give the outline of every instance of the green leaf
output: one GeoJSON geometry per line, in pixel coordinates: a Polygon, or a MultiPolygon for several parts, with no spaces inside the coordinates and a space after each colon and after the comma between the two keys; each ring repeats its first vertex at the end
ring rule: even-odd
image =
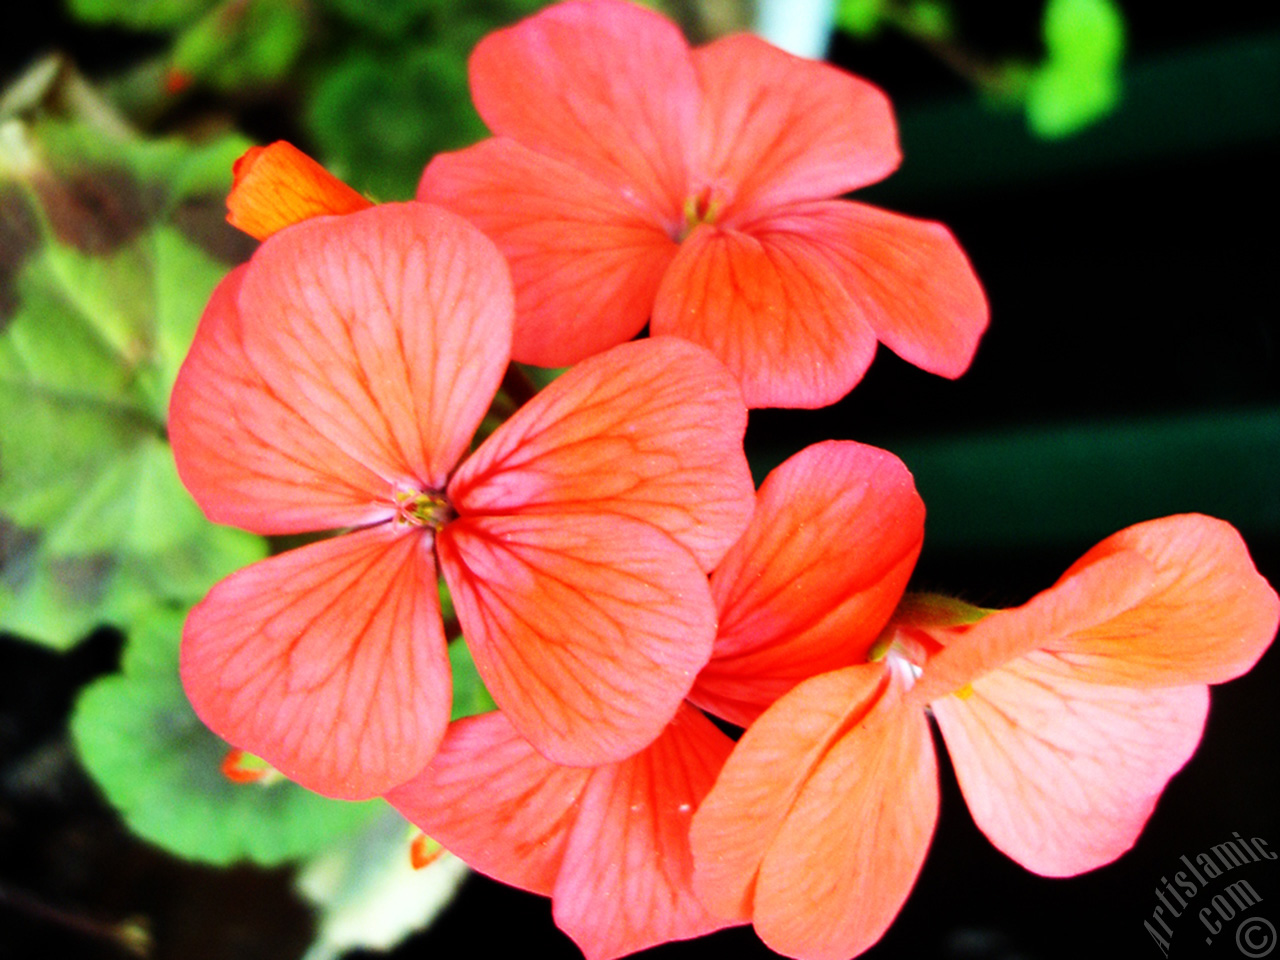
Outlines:
{"type": "Polygon", "coordinates": [[[1124,50],[1125,25],[1123,14],[1112,0],[1048,0],[1042,22],[1042,32],[1048,56],[1052,60],[1079,66],[1085,63],[1101,66],[1115,67],[1121,62],[1124,50]]]}
{"type": "Polygon", "coordinates": [[[451,720],[489,712],[497,709],[496,704],[482,682],[465,642],[459,639],[449,645],[449,655],[453,685],[453,699],[451,720]]]}
{"type": "Polygon", "coordinates": [[[329,800],[285,780],[269,785],[231,783],[219,770],[229,747],[206,729],[191,710],[178,679],[178,652],[182,613],[168,611],[149,618],[129,637],[120,674],[100,679],[82,692],[71,718],[71,734],[83,764],[131,829],[143,838],[179,856],[221,866],[245,859],[267,867],[311,855],[364,827],[386,810],[381,801],[354,803],[329,800]]]}
{"type": "Polygon", "coordinates": [[[178,36],[172,55],[172,64],[174,68],[223,91],[237,91],[257,84],[278,81],[290,69],[305,45],[307,38],[307,19],[301,0],[243,0],[239,2],[223,2],[178,36]]]}
{"type": "Polygon", "coordinates": [[[464,50],[441,45],[388,54],[360,51],[330,71],[314,92],[306,122],[333,171],[361,190],[386,199],[411,198],[428,158],[436,152],[462,147],[485,136],[487,132],[471,104],[464,50]]]}
{"type": "Polygon", "coordinates": [[[1031,72],[1026,88],[1026,110],[1028,123],[1034,133],[1044,138],[1058,138],[1070,135],[1109,114],[1119,102],[1125,29],[1123,15],[1111,0],[1050,0],[1046,7],[1042,26],[1047,55],[1046,60],[1031,72]]]}
{"type": "Polygon", "coordinates": [[[182,487],[164,438],[168,393],[207,297],[226,269],[249,249],[224,222],[223,201],[233,161],[246,144],[235,138],[196,148],[179,141],[116,141],[74,124],[44,122],[29,126],[13,123],[0,147],[0,208],[9,224],[7,253],[0,262],[0,382],[0,517],[25,533],[12,535],[0,572],[0,627],[61,649],[102,622],[119,624],[161,602],[190,603],[243,560],[263,556],[262,539],[211,527],[182,487]]]}
{"type": "Polygon", "coordinates": [[[92,23],[111,24],[145,30],[168,30],[182,25],[202,15],[216,0],[68,0],[68,8],[72,15],[78,19],[92,23]]]}
{"type": "Polygon", "coordinates": [[[426,868],[414,871],[410,864],[409,845],[417,831],[390,809],[363,832],[305,864],[297,876],[297,890],[318,909],[318,935],[303,960],[334,960],[352,949],[388,950],[417,930],[423,929],[450,903],[467,874],[467,866],[447,852],[426,868]]]}
{"type": "Polygon", "coordinates": [[[1047,139],[1056,139],[1073,134],[1110,114],[1120,100],[1120,80],[1118,72],[1108,70],[1080,69],[1050,60],[1033,71],[1028,81],[1025,94],[1025,106],[1028,124],[1037,136],[1047,139]]]}
{"type": "Polygon", "coordinates": [[[835,24],[839,29],[861,38],[868,38],[875,35],[882,25],[885,13],[885,0],[840,0],[835,12],[835,24]]]}

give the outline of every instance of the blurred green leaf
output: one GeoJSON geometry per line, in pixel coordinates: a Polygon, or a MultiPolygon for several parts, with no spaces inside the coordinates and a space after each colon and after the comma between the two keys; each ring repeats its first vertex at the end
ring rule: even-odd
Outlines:
{"type": "Polygon", "coordinates": [[[1034,133],[1045,138],[1057,138],[1070,135],[1110,113],[1119,101],[1121,85],[1120,69],[1124,51],[1124,16],[1111,0],[1051,0],[1046,7],[1042,27],[1047,56],[1044,62],[1032,71],[1026,87],[1026,112],[1029,125],[1034,133]]]}
{"type": "Polygon", "coordinates": [[[68,9],[73,16],[84,21],[94,23],[108,23],[126,27],[148,30],[167,30],[183,25],[199,16],[212,6],[215,0],[68,0],[68,9]]]}
{"type": "Polygon", "coordinates": [[[190,604],[230,570],[265,554],[264,540],[209,525],[178,479],[164,434],[168,394],[207,296],[228,267],[251,250],[224,221],[223,201],[232,162],[246,146],[237,138],[197,147],[177,141],[120,141],[75,124],[44,122],[28,126],[14,120],[0,144],[0,207],[10,225],[6,255],[0,262],[0,452],[0,516],[13,528],[0,555],[0,629],[62,649],[103,621],[120,625],[158,603],[190,604]]]}
{"type": "Polygon", "coordinates": [[[422,870],[413,870],[410,860],[409,845],[417,831],[395,812],[388,809],[385,815],[372,823],[365,831],[306,863],[296,879],[299,892],[319,910],[317,938],[303,960],[332,960],[353,949],[387,950],[430,922],[450,903],[468,872],[462,861],[446,853],[422,870]]]}
{"type": "Polygon", "coordinates": [[[1050,60],[1077,65],[1087,64],[1115,67],[1123,58],[1125,27],[1123,14],[1113,0],[1048,0],[1042,22],[1042,34],[1050,60]]]}
{"type": "Polygon", "coordinates": [[[443,45],[384,54],[365,50],[356,53],[330,71],[314,91],[306,122],[333,171],[356,187],[383,199],[412,198],[424,166],[434,153],[466,146],[488,134],[472,106],[467,79],[466,51],[443,45]]]}
{"type": "Polygon", "coordinates": [[[142,622],[129,638],[120,674],[100,679],[82,692],[71,719],[71,733],[82,762],[132,831],[178,856],[222,866],[245,859],[267,867],[311,855],[366,826],[386,809],[381,802],[351,803],[326,799],[285,780],[265,785],[231,783],[220,771],[228,746],[207,730],[191,710],[178,680],[178,651],[183,615],[166,611],[142,622]]]}
{"type": "Polygon", "coordinates": [[[881,28],[885,13],[885,0],[840,0],[835,12],[835,24],[837,28],[861,38],[870,38],[881,28]]]}
{"type": "Polygon", "coordinates": [[[452,673],[453,689],[452,720],[488,712],[497,709],[496,704],[482,682],[471,656],[463,640],[455,640],[449,647],[449,656],[452,673]]]}
{"type": "Polygon", "coordinates": [[[172,52],[172,68],[221,90],[230,91],[279,80],[291,67],[306,44],[308,24],[302,0],[224,0],[217,7],[178,36],[172,52]]]}
{"type": "Polygon", "coordinates": [[[1109,114],[1119,102],[1120,80],[1118,73],[1112,71],[1082,70],[1050,61],[1034,70],[1028,82],[1025,95],[1027,120],[1032,132],[1043,138],[1051,139],[1069,136],[1109,114]]]}

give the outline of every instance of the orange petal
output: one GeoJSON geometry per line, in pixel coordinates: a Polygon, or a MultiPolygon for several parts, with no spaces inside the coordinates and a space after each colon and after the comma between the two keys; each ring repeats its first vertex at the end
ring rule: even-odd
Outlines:
{"type": "Polygon", "coordinates": [[[215,288],[175,384],[170,401],[169,432],[178,471],[186,487],[212,520],[269,535],[369,524],[390,517],[393,511],[382,501],[388,482],[340,448],[323,432],[315,429],[272,390],[245,354],[237,302],[247,265],[234,270],[215,288]]]}
{"type": "Polygon", "coordinates": [[[877,87],[832,66],[795,57],[749,35],[734,35],[696,50],[693,55],[703,93],[698,142],[699,172],[712,185],[729,193],[725,215],[728,226],[797,200],[829,198],[878,181],[893,171],[900,161],[895,124],[888,99],[877,87]]]}
{"type": "Polygon", "coordinates": [[[352,213],[372,206],[371,202],[333,176],[314,160],[285,141],[278,141],[268,146],[251,148],[236,161],[233,168],[234,182],[227,200],[229,223],[261,241],[287,226],[321,215],[352,213]]]}
{"type": "Polygon", "coordinates": [[[653,334],[673,334],[707,347],[739,377],[746,406],[818,408],[838,401],[860,380],[873,359],[876,344],[875,335],[829,265],[803,242],[785,232],[759,236],[704,225],[697,228],[682,244],[659,289],[651,325],[653,334]]]}
{"type": "Polygon", "coordinates": [[[641,213],[625,196],[565,163],[534,152],[511,140],[498,137],[459,152],[437,156],[426,168],[417,198],[440,204],[467,217],[493,239],[509,261],[516,289],[517,319],[512,355],[519,362],[551,367],[567,366],[632,338],[647,324],[661,279],[676,250],[675,243],[663,227],[641,213]]]}
{"type": "Polygon", "coordinates": [[[902,596],[923,542],[925,510],[907,468],[890,453],[850,441],[829,441],[806,448],[775,469],[761,485],[752,524],[714,572],[711,582],[719,613],[719,629],[711,661],[699,675],[689,699],[718,716],[743,727],[796,683],[814,675],[868,660],[868,653],[902,596]]]}
{"type": "Polygon", "coordinates": [[[748,919],[744,916],[720,919],[709,914],[693,893],[689,824],[734,744],[700,713],[685,704],[657,742],[625,762],[595,769],[579,800],[579,810],[555,889],[553,909],[557,924],[574,939],[589,960],[610,960],[663,942],[692,938],[748,919]]]}
{"type": "Polygon", "coordinates": [[[171,416],[176,452],[183,478],[211,518],[265,532],[323,528],[387,518],[395,486],[441,490],[489,405],[508,363],[513,303],[508,271],[494,245],[461,217],[424,204],[385,204],[344,218],[308,221],[265,242],[241,276],[238,294],[230,286],[214,299],[196,338],[210,337],[211,347],[197,346],[180,374],[171,416]],[[341,494],[349,498],[343,514],[312,525],[341,494]],[[234,299],[237,312],[221,307],[234,299]],[[309,483],[320,491],[310,498],[309,483]]]}
{"type": "Polygon", "coordinates": [[[1071,876],[1111,862],[1134,844],[1169,779],[1187,762],[1199,742],[1208,709],[1207,686],[1143,690],[1085,682],[1071,663],[1053,654],[1035,651],[974,681],[966,697],[947,696],[931,704],[976,824],[999,849],[1028,869],[1046,876],[1071,876]]]}
{"type": "Polygon", "coordinates": [[[1275,637],[1280,610],[1276,592],[1257,571],[1239,534],[1231,525],[1212,517],[1190,514],[1169,517],[1132,526],[1103,541],[1073,565],[1066,577],[1104,562],[1116,551],[1133,551],[1145,557],[1155,569],[1140,603],[1111,619],[1047,646],[1075,664],[1078,678],[1136,686],[1161,686],[1225,682],[1251,669],[1275,637]]]}
{"type": "Polygon", "coordinates": [[[847,960],[874,945],[896,917],[922,868],[938,815],[938,783],[934,749],[924,713],[903,700],[895,683],[867,716],[836,742],[807,780],[761,864],[755,897],[754,924],[762,940],[776,952],[814,960],[847,960]]]}
{"type": "Polygon", "coordinates": [[[577,812],[580,796],[591,774],[591,768],[558,766],[545,759],[517,733],[503,714],[494,712],[453,722],[430,764],[415,777],[387,793],[385,799],[405,817],[470,866],[500,881],[550,897],[577,812]]]}
{"type": "Polygon", "coordinates": [[[319,793],[348,800],[372,797],[413,776],[432,756],[444,732],[450,709],[450,679],[429,533],[398,533],[392,524],[384,524],[296,549],[253,565],[221,581],[189,615],[182,637],[181,670],[184,687],[198,715],[213,731],[233,745],[257,755],[291,779],[319,793]]]}
{"type": "Polygon", "coordinates": [[[725,368],[704,350],[669,337],[622,345],[584,362],[553,382],[492,435],[456,472],[448,491],[460,515],[518,512],[562,515],[575,513],[614,514],[641,519],[667,532],[696,555],[704,570],[710,570],[746,527],[755,497],[742,443],[747,418],[736,383],[725,368]]]}
{"type": "Polygon", "coordinates": [[[863,664],[814,677],[783,696],[746,730],[693,820],[691,838],[695,862],[695,890],[711,912],[727,917],[751,915],[758,871],[804,785],[835,744],[875,707],[888,686],[888,672],[883,664],[863,664]]]}
{"type": "Polygon", "coordinates": [[[763,229],[792,233],[830,263],[880,341],[908,362],[935,374],[955,378],[967,370],[990,317],[984,292],[966,257],[950,231],[941,224],[901,216],[859,203],[828,201],[796,205],[748,229],[754,234],[763,229]]]}
{"type": "Polygon", "coordinates": [[[692,147],[698,107],[698,87],[688,47],[676,26],[661,15],[620,0],[590,0],[556,5],[512,27],[492,33],[478,44],[470,60],[471,89],[478,112],[495,134],[511,138],[540,153],[568,163],[628,199],[652,221],[678,227],[687,186],[687,158],[692,147]]]}
{"type": "Polygon", "coordinates": [[[592,766],[624,759],[649,744],[669,722],[710,653],[715,631],[715,614],[707,582],[690,553],[656,527],[626,517],[571,514],[463,517],[442,528],[436,545],[464,634],[486,687],[520,733],[553,762],[592,766]]]}
{"type": "Polygon", "coordinates": [[[1148,590],[1154,571],[1150,562],[1137,552],[1122,550],[1100,559],[1089,567],[1073,568],[1054,585],[1020,607],[997,611],[966,627],[925,629],[926,633],[944,647],[927,661],[922,677],[911,693],[922,704],[962,689],[982,675],[1032,651],[1067,646],[1078,632],[1106,622],[1139,603],[1148,590]]]}

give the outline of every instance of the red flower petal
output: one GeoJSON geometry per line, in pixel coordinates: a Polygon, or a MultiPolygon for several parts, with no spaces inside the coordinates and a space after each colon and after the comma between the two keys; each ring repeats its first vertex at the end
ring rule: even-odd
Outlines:
{"type": "Polygon", "coordinates": [[[697,711],[685,706],[651,747],[620,763],[592,768],[561,767],[546,760],[522,739],[500,712],[453,723],[434,761],[420,776],[386,796],[400,812],[473,867],[504,881],[554,898],[555,919],[592,960],[609,960],[658,943],[697,936],[733,922],[710,917],[692,894],[688,824],[733,744],[697,711]]]}
{"type": "Polygon", "coordinates": [[[923,865],[938,815],[938,783],[934,749],[924,712],[903,704],[893,685],[871,713],[833,745],[804,786],[761,865],[755,899],[754,922],[761,939],[775,951],[814,960],[843,960],[861,953],[878,941],[901,909],[923,865]]]}
{"type": "Polygon", "coordinates": [[[868,653],[901,598],[923,542],[925,510],[907,468],[891,453],[848,441],[829,441],[806,448],[775,469],[761,486],[752,523],[711,577],[721,621],[711,661],[698,677],[689,699],[722,718],[743,727],[790,688],[805,678],[867,660],[868,653]]]}
{"type": "Polygon", "coordinates": [[[770,217],[765,223],[744,228],[755,234],[761,228],[793,234],[817,256],[826,258],[880,341],[908,362],[935,374],[955,378],[967,370],[990,317],[984,292],[966,257],[949,230],[941,224],[901,216],[859,203],[829,201],[800,204],[770,217]]]}
{"type": "Polygon", "coordinates": [[[747,729],[692,821],[691,840],[695,863],[695,889],[708,908],[720,916],[751,915],[757,872],[803,786],[833,745],[874,707],[886,688],[889,674],[882,663],[861,665],[813,677],[778,700],[747,729]]]}
{"type": "Polygon", "coordinates": [[[1160,686],[1223,682],[1243,674],[1255,664],[1275,636],[1280,613],[1276,592],[1258,573],[1238,532],[1226,522],[1201,515],[1178,515],[1135,525],[1107,538],[1073,565],[1065,577],[1103,562],[1116,551],[1134,551],[1147,559],[1155,569],[1140,603],[1104,623],[1050,645],[1074,664],[1079,678],[1135,686],[1160,686]]]}
{"type": "Polygon", "coordinates": [[[733,747],[733,742],[696,710],[683,705],[662,736],[647,749],[623,763],[596,768],[579,800],[579,810],[553,897],[555,922],[579,944],[588,960],[609,960],[664,942],[691,938],[746,920],[744,916],[722,919],[710,915],[691,890],[693,866],[689,842],[689,823],[733,747]]]}
{"type": "Polygon", "coordinates": [[[1132,847],[1169,779],[1187,762],[1199,742],[1208,708],[1207,686],[1141,690],[1082,681],[1078,670],[1062,657],[1035,651],[974,681],[966,697],[947,696],[931,704],[976,824],[999,849],[1028,869],[1046,876],[1071,876],[1110,862],[1132,847]]]}
{"type": "Polygon", "coordinates": [[[436,545],[464,634],[485,684],[518,731],[552,761],[573,765],[593,765],[625,759],[652,742],[669,722],[710,653],[715,631],[715,614],[707,582],[690,553],[656,527],[626,517],[575,514],[462,517],[442,528],[436,545]]]}
{"type": "Polygon", "coordinates": [[[888,98],[872,84],[825,64],[797,58],[749,35],[734,35],[694,51],[693,57],[704,96],[699,125],[699,172],[710,186],[729,192],[725,213],[730,225],[797,200],[829,198],[878,181],[893,171],[900,161],[895,124],[888,98]]]}
{"type": "Polygon", "coordinates": [[[384,502],[388,483],[341,449],[275,395],[245,354],[236,303],[247,265],[234,270],[215,288],[174,386],[169,410],[169,432],[179,473],[185,485],[211,519],[265,534],[298,532],[368,524],[391,516],[391,510],[384,502]]]}
{"type": "Polygon", "coordinates": [[[490,34],[478,44],[470,60],[471,89],[478,112],[496,135],[511,137],[536,151],[571,164],[627,199],[650,220],[677,228],[682,221],[682,205],[687,189],[687,160],[693,141],[698,105],[698,87],[687,45],[676,26],[657,13],[617,0],[560,3],[507,29],[490,34]]]}
{"type": "Polygon", "coordinates": [[[302,547],[253,565],[219,582],[189,616],[183,634],[181,670],[184,687],[198,715],[213,731],[233,745],[257,755],[290,778],[319,793],[346,799],[370,798],[411,777],[427,763],[442,737],[450,711],[450,675],[443,634],[429,533],[398,533],[393,525],[385,524],[302,547]]]}
{"type": "Polygon", "coordinates": [[[695,817],[691,838],[695,859],[695,889],[714,911],[749,908],[759,935],[771,948],[788,955],[809,958],[847,958],[865,950],[881,936],[899,910],[923,864],[936,819],[938,795],[935,759],[925,716],[906,701],[881,664],[856,666],[810,679],[782,698],[748,729],[695,817]]]}
{"type": "Polygon", "coordinates": [[[619,192],[605,186],[566,163],[538,154],[509,139],[497,138],[456,153],[439,155],[426,168],[418,193],[419,200],[438,203],[467,217],[495,241],[509,261],[516,288],[517,320],[512,356],[516,361],[551,367],[570,365],[634,337],[648,321],[661,279],[677,248],[666,229],[645,216],[619,192]]]}
{"type": "Polygon", "coordinates": [[[1149,586],[1153,572],[1150,562],[1135,551],[1119,551],[1063,576],[1053,587],[1037,595],[1020,607],[995,612],[968,627],[925,629],[928,634],[944,646],[928,660],[921,678],[912,691],[913,698],[922,703],[953,693],[990,671],[1034,650],[1069,647],[1076,633],[1107,622],[1141,601],[1149,586]]]}
{"type": "Polygon", "coordinates": [[[732,376],[703,349],[673,338],[656,338],[620,346],[584,362],[553,382],[492,435],[456,472],[448,491],[459,514],[615,514],[641,519],[667,532],[695,554],[705,571],[711,569],[746,527],[755,497],[742,446],[747,414],[732,376]]]}
{"type": "Polygon", "coordinates": [[[550,897],[578,811],[579,798],[592,773],[592,768],[557,766],[538,754],[499,711],[453,722],[432,761],[417,776],[386,794],[385,799],[403,815],[471,867],[503,882],[550,897]]]}
{"type": "Polygon", "coordinates": [[[339,219],[303,223],[263,244],[246,273],[239,297],[245,352],[272,391],[318,432],[329,436],[351,456],[388,479],[442,490],[448,473],[464,453],[499,384],[508,362],[513,308],[509,271],[493,244],[463,219],[440,208],[413,203],[383,205],[339,219]]]}
{"type": "Polygon", "coordinates": [[[234,183],[227,200],[229,224],[262,241],[282,228],[319,215],[352,213],[372,206],[371,202],[331,174],[314,160],[285,141],[278,141],[266,147],[252,147],[233,166],[234,183]]]}
{"type": "Polygon", "coordinates": [[[659,289],[651,325],[653,334],[674,334],[709,348],[738,376],[747,407],[823,407],[841,398],[859,381],[874,358],[875,335],[827,262],[813,254],[810,244],[787,233],[751,234],[701,225],[682,244],[659,289]]]}

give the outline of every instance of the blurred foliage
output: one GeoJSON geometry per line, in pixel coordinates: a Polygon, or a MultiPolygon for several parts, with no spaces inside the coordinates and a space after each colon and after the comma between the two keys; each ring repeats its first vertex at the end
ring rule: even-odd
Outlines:
{"type": "Polygon", "coordinates": [[[133,832],[180,857],[221,866],[245,859],[268,867],[316,853],[369,824],[386,808],[378,801],[357,804],[326,799],[283,779],[255,784],[233,784],[220,769],[229,747],[202,724],[189,706],[178,676],[178,647],[185,611],[159,611],[131,632],[119,674],[98,679],[81,693],[71,720],[71,731],[81,761],[133,832]]]}
{"type": "Polygon", "coordinates": [[[0,208],[5,232],[0,269],[0,593],[0,628],[57,648],[67,648],[102,622],[123,626],[157,603],[190,604],[225,574],[266,554],[262,539],[208,524],[179,481],[165,439],[168,393],[209,293],[228,267],[250,249],[223,221],[222,204],[231,162],[247,144],[236,136],[197,146],[175,139],[154,142],[118,139],[80,121],[10,119],[0,124],[0,208]]]}
{"type": "Polygon", "coordinates": [[[949,5],[935,0],[839,0],[836,19],[838,29],[865,41],[889,27],[924,45],[996,103],[1014,106],[1023,111],[1030,131],[1042,139],[1055,139],[1072,135],[1109,115],[1119,102],[1125,41],[1125,18],[1114,0],[1047,0],[1040,26],[1045,57],[1031,64],[1017,58],[988,63],[960,45],[949,5]]]}

